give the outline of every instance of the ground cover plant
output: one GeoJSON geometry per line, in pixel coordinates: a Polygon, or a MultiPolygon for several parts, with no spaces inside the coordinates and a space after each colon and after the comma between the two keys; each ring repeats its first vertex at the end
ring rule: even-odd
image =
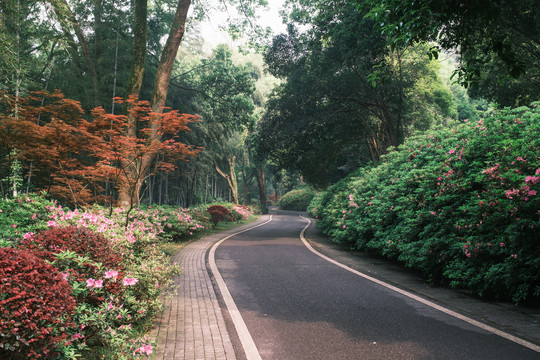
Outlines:
{"type": "Polygon", "coordinates": [[[403,145],[389,153],[380,164],[363,168],[334,185],[310,206],[311,214],[320,218],[319,225],[334,241],[348,245],[353,249],[370,251],[397,260],[414,269],[421,271],[431,281],[469,290],[476,295],[499,299],[511,299],[516,303],[540,300],[540,237],[538,232],[540,213],[540,111],[537,103],[529,107],[502,110],[485,119],[412,136],[403,145]]]}
{"type": "MultiPolygon", "coordinates": [[[[44,358],[65,359],[77,357],[88,359],[128,359],[152,355],[152,345],[145,336],[155,315],[161,308],[160,294],[169,286],[172,276],[179,271],[179,265],[170,265],[169,258],[161,249],[161,244],[185,242],[202,234],[210,227],[210,215],[205,211],[207,207],[188,209],[159,206],[150,206],[129,211],[122,208],[111,209],[98,206],[73,210],[65,208],[38,195],[24,195],[14,199],[0,201],[0,231],[3,241],[0,247],[0,303],[2,311],[0,357],[12,359],[27,358],[33,359],[44,358]]],[[[249,207],[223,203],[223,207],[238,220],[248,218],[252,213],[249,207]]]]}

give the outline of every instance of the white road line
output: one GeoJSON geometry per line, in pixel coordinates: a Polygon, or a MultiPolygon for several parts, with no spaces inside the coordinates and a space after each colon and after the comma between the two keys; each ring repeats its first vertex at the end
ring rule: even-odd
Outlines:
{"type": "Polygon", "coordinates": [[[262,360],[257,348],[237,307],[220,273],[215,262],[215,250],[221,243],[230,238],[239,234],[264,225],[272,221],[272,215],[270,215],[269,219],[262,223],[241,231],[232,234],[222,239],[213,245],[209,253],[209,263],[212,273],[215,278],[236,330],[243,347],[247,360],[262,360]]]}
{"type": "Polygon", "coordinates": [[[309,222],[308,223],[301,232],[300,237],[305,246],[313,253],[330,262],[340,267],[366,279],[413,299],[440,311],[452,316],[497,335],[526,347],[535,351],[540,352],[540,346],[532,343],[480,322],[453,311],[406,291],[377,279],[351,268],[324,255],[315,250],[307,241],[304,235],[311,223],[310,219],[300,216],[309,222]]]}

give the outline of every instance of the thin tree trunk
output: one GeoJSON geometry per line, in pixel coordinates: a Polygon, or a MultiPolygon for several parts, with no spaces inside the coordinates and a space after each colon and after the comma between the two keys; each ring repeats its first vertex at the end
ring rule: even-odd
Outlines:
{"type": "Polygon", "coordinates": [[[258,186],[259,192],[261,212],[264,214],[268,213],[267,199],[265,181],[264,166],[262,162],[256,164],[255,171],[258,186]]]}
{"type": "Polygon", "coordinates": [[[217,173],[224,178],[227,182],[230,193],[232,200],[235,204],[239,204],[238,193],[238,187],[237,180],[235,172],[235,163],[236,157],[232,156],[227,158],[228,170],[228,174],[221,170],[218,165],[216,161],[214,161],[214,167],[217,173]]]}

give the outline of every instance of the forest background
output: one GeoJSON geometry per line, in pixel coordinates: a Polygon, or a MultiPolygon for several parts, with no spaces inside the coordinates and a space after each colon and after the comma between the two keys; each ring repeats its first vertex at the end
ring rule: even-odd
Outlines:
{"type": "Polygon", "coordinates": [[[412,132],[467,119],[475,120],[497,107],[526,105],[537,99],[538,77],[538,15],[531,1],[520,1],[509,10],[503,2],[491,3],[486,12],[484,6],[426,2],[416,6],[370,2],[286,1],[283,8],[288,31],[271,39],[269,30],[255,24],[257,9],[265,2],[157,1],[36,1],[15,0],[2,2],[0,25],[2,29],[0,83],[2,93],[1,192],[4,199],[17,193],[43,190],[67,204],[155,203],[188,206],[217,199],[246,203],[264,199],[266,194],[273,194],[275,200],[304,181],[322,189],[368,163],[377,162],[390,146],[398,146],[412,132]],[[200,28],[203,19],[223,19],[229,31],[243,52],[223,44],[208,50],[200,28]],[[164,114],[168,114],[168,128],[161,126],[164,114]],[[143,103],[127,100],[133,95],[143,103]],[[51,95],[34,91],[62,92],[51,95]]]}

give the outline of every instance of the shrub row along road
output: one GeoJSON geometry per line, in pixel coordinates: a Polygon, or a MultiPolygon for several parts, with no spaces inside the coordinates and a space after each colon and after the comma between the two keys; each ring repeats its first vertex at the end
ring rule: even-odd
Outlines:
{"type": "Polygon", "coordinates": [[[540,354],[536,351],[491,333],[354,274],[327,261],[308,250],[299,238],[299,234],[306,224],[306,220],[298,216],[274,215],[271,222],[230,238],[215,249],[215,263],[242,317],[262,359],[296,360],[305,359],[479,359],[538,359],[540,354]]]}

